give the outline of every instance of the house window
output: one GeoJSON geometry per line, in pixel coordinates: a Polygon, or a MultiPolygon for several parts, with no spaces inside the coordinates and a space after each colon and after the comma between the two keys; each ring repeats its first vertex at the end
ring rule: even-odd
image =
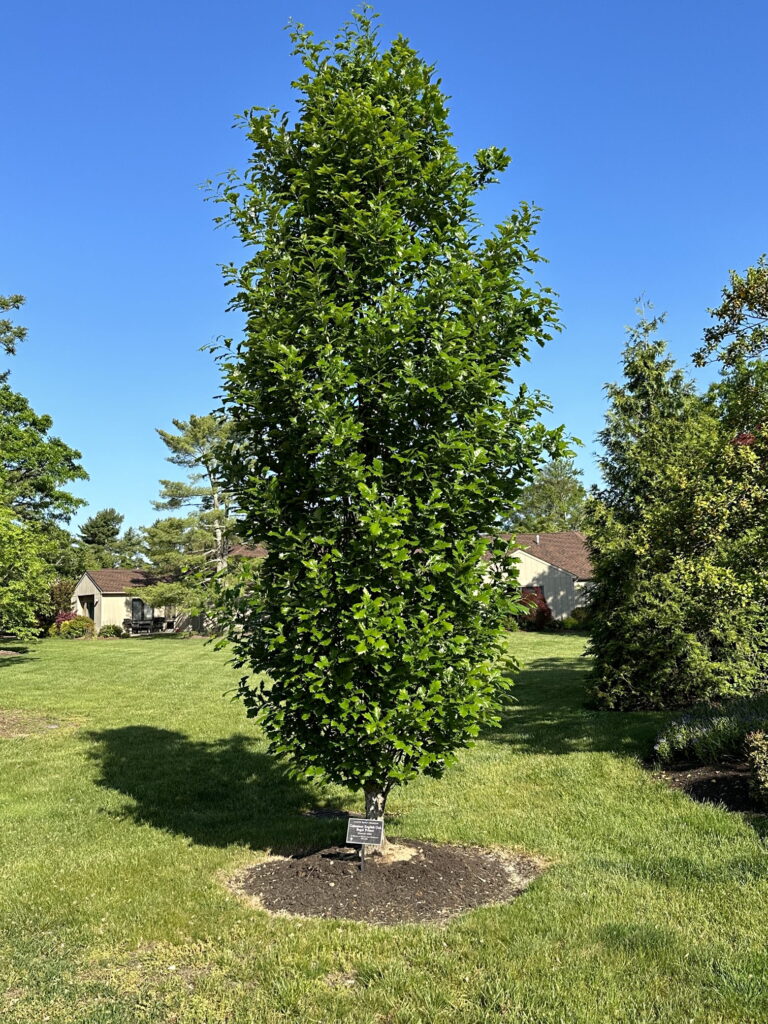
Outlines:
{"type": "Polygon", "coordinates": [[[142,600],[138,598],[133,598],[131,604],[131,619],[134,621],[152,621],[154,608],[147,604],[142,600]]]}

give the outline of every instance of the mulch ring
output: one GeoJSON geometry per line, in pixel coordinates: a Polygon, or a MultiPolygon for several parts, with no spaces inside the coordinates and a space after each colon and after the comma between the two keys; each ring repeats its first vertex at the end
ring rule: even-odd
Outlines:
{"type": "Polygon", "coordinates": [[[65,723],[58,722],[26,711],[0,709],[0,739],[20,738],[44,733],[50,730],[60,729],[65,723]]]}
{"type": "Polygon", "coordinates": [[[358,848],[339,846],[304,855],[269,859],[240,873],[230,884],[238,893],[268,912],[308,917],[339,918],[385,925],[426,922],[444,922],[475,907],[508,902],[520,894],[543,870],[543,864],[531,857],[470,847],[437,844],[398,839],[394,859],[388,860],[368,855],[361,873],[358,848]]]}
{"type": "Polygon", "coordinates": [[[748,766],[742,763],[731,765],[672,765],[656,771],[655,775],[669,787],[683,791],[694,800],[722,805],[732,811],[755,813],[765,813],[765,808],[753,795],[750,788],[750,772],[748,766]]]}

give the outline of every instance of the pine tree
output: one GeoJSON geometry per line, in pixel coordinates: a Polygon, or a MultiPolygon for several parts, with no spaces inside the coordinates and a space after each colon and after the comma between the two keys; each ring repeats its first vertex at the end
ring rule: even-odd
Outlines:
{"type": "Polygon", "coordinates": [[[153,503],[156,509],[186,511],[188,515],[165,521],[165,526],[156,525],[155,534],[164,534],[167,543],[170,530],[175,530],[175,548],[186,555],[187,563],[199,568],[210,562],[218,572],[226,569],[232,538],[232,520],[229,495],[222,488],[218,473],[219,450],[227,444],[229,426],[225,421],[212,415],[201,416],[191,415],[188,421],[174,419],[173,423],[178,434],[158,429],[158,433],[170,451],[168,461],[187,470],[189,475],[186,481],[161,480],[161,499],[153,503]]]}
{"type": "Polygon", "coordinates": [[[583,524],[587,492],[580,479],[582,472],[576,468],[574,459],[562,457],[547,463],[538,471],[534,479],[522,490],[514,517],[507,520],[504,527],[515,532],[540,533],[580,530],[583,524]]]}

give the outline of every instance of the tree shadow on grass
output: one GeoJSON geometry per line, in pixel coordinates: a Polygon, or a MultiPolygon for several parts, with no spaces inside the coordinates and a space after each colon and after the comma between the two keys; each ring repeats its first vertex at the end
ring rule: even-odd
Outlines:
{"type": "Polygon", "coordinates": [[[29,647],[19,643],[10,639],[4,640],[0,637],[0,668],[15,666],[36,659],[27,656],[30,652],[29,647]]]}
{"type": "Polygon", "coordinates": [[[487,732],[486,739],[502,742],[522,752],[560,754],[603,751],[644,759],[651,755],[655,739],[670,715],[663,712],[618,712],[593,710],[587,707],[590,663],[585,657],[567,658],[538,658],[516,677],[512,700],[502,714],[501,729],[487,732]]]}
{"type": "Polygon", "coordinates": [[[310,787],[291,778],[275,759],[256,749],[256,741],[240,735],[210,742],[193,740],[179,732],[147,726],[128,726],[87,734],[94,746],[89,755],[99,766],[101,774],[96,784],[123,794],[132,801],[117,816],[188,837],[198,844],[220,847],[235,844],[282,853],[319,849],[344,840],[345,813],[322,815],[338,809],[338,802],[319,805],[318,796],[310,787]]]}

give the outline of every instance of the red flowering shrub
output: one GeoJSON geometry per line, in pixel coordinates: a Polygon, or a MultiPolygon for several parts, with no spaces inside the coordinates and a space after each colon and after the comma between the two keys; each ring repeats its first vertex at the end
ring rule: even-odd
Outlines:
{"type": "Polygon", "coordinates": [[[522,592],[522,602],[530,609],[518,617],[518,623],[520,628],[531,631],[547,629],[553,622],[552,612],[545,598],[541,587],[523,587],[522,592]]]}
{"type": "Polygon", "coordinates": [[[63,623],[73,620],[77,617],[73,611],[59,611],[48,630],[48,636],[59,636],[61,632],[61,627],[63,623]]]}

